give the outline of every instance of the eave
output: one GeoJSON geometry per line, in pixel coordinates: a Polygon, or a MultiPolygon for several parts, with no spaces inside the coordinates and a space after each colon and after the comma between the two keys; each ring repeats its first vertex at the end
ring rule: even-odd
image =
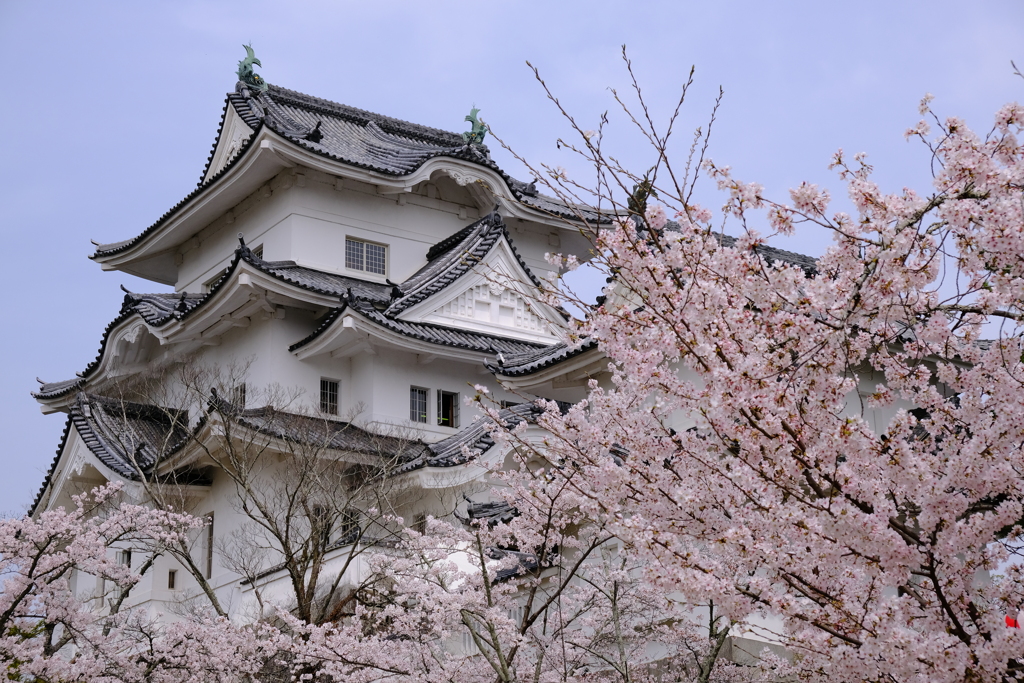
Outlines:
{"type": "Polygon", "coordinates": [[[335,310],[314,333],[289,348],[301,360],[328,354],[333,358],[345,357],[360,353],[375,354],[378,347],[395,349],[418,354],[423,364],[439,358],[481,366],[511,346],[521,348],[539,345],[524,341],[423,323],[410,323],[389,320],[370,311],[362,311],[354,305],[346,305],[335,310]],[[420,339],[394,329],[389,326],[431,331],[437,335],[437,340],[420,339]],[[478,348],[473,348],[462,339],[474,339],[478,348]]]}
{"type": "Polygon", "coordinates": [[[353,165],[307,149],[264,126],[260,126],[235,158],[138,236],[123,242],[100,245],[91,257],[105,270],[120,270],[152,281],[173,285],[177,280],[176,254],[178,249],[190,238],[252,194],[283,170],[300,166],[375,186],[380,195],[410,193],[415,186],[438,175],[448,176],[469,189],[480,209],[488,210],[498,206],[505,215],[563,230],[578,231],[579,226],[567,217],[554,215],[519,201],[509,186],[505,176],[489,166],[442,154],[431,158],[406,175],[399,176],[353,165]]]}

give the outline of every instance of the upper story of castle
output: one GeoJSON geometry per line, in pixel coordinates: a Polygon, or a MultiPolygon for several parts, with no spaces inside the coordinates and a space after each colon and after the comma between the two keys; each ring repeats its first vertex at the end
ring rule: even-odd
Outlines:
{"type": "Polygon", "coordinates": [[[258,62],[251,56],[240,64],[237,88],[226,97],[220,128],[198,187],[136,236],[116,243],[98,245],[91,258],[107,270],[119,270],[190,293],[204,293],[231,261],[238,234],[267,261],[292,261],[299,266],[380,283],[402,282],[425,265],[428,249],[479,218],[496,211],[503,217],[524,261],[533,269],[546,270],[545,251],[587,252],[580,216],[598,219],[591,211],[539,194],[534,183],[518,181],[497,166],[484,143],[487,130],[474,108],[466,120],[472,129],[464,133],[449,132],[388,117],[267,84],[252,68],[258,62]]]}

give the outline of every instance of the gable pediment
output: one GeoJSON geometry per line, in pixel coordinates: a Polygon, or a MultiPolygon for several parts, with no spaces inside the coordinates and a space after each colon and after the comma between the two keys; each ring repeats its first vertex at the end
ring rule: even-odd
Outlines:
{"type": "Polygon", "coordinates": [[[539,300],[537,287],[519,263],[506,240],[502,238],[480,262],[453,284],[402,313],[400,319],[415,322],[431,323],[542,343],[553,343],[559,340],[557,332],[563,324],[561,317],[554,309],[539,300]]]}
{"type": "Polygon", "coordinates": [[[225,118],[208,167],[201,182],[205,182],[225,167],[253,134],[254,130],[243,121],[233,106],[229,103],[226,109],[225,118]]]}

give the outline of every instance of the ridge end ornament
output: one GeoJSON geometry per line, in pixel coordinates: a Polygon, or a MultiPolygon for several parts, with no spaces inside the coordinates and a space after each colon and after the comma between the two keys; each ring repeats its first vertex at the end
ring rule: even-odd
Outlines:
{"type": "Polygon", "coordinates": [[[487,126],[482,120],[478,118],[479,109],[474,106],[464,120],[472,124],[471,130],[462,133],[463,140],[468,145],[479,146],[483,144],[484,137],[489,130],[487,126]]]}
{"type": "Polygon", "coordinates": [[[256,58],[251,45],[243,45],[247,54],[246,58],[240,61],[238,65],[237,75],[240,83],[249,88],[259,92],[265,92],[268,88],[266,81],[259,75],[254,72],[253,65],[262,67],[260,60],[256,58]]]}

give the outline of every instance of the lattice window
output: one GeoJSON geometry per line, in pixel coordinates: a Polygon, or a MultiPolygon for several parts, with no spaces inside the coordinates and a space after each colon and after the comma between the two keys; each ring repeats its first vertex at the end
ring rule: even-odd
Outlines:
{"type": "Polygon", "coordinates": [[[412,386],[410,389],[410,421],[418,423],[426,423],[428,420],[427,412],[428,398],[428,389],[412,386]]]}
{"type": "Polygon", "coordinates": [[[346,268],[381,275],[386,275],[387,246],[350,238],[346,238],[346,268]]]}
{"type": "Polygon", "coordinates": [[[338,415],[339,403],[339,381],[321,377],[320,382],[320,411],[325,414],[332,415],[338,415]]]}

